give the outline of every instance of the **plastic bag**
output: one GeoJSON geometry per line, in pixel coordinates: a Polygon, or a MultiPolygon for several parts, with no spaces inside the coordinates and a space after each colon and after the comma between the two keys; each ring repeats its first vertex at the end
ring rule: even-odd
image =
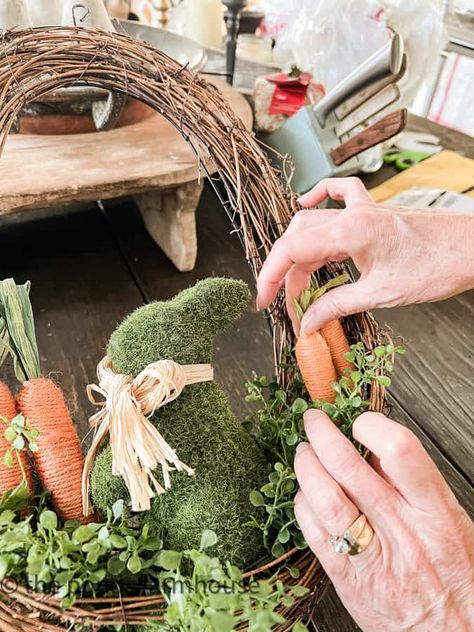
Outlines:
{"type": "Polygon", "coordinates": [[[402,96],[402,103],[409,106],[422,86],[434,83],[440,64],[442,51],[448,41],[448,36],[444,24],[444,3],[440,0],[419,0],[415,2],[406,2],[406,0],[383,0],[384,10],[383,17],[389,27],[403,36],[408,60],[408,70],[403,80],[399,83],[402,96]]]}
{"type": "Polygon", "coordinates": [[[274,53],[276,64],[286,66],[294,64],[302,70],[311,72],[316,81],[321,82],[328,91],[376,50],[385,44],[391,36],[384,22],[377,17],[382,9],[378,0],[320,0],[316,3],[312,0],[298,0],[299,8],[293,19],[281,33],[278,38],[274,53]]]}
{"type": "Polygon", "coordinates": [[[287,14],[286,22],[278,34],[274,54],[275,62],[286,70],[294,64],[303,71],[311,72],[315,81],[322,83],[328,91],[363,61],[386,43],[394,31],[401,34],[404,38],[408,59],[408,72],[400,84],[403,104],[410,103],[423,82],[432,80],[438,66],[439,55],[447,39],[443,22],[443,0],[418,0],[414,3],[403,0],[289,0],[261,0],[263,8],[271,15],[278,16],[282,24],[287,14]]]}
{"type": "MultiPolygon", "coordinates": [[[[282,33],[288,31],[297,19],[302,7],[302,0],[260,0],[257,4],[256,8],[264,13],[265,17],[261,27],[264,34],[276,41],[282,33]]],[[[312,0],[313,13],[316,10],[320,0],[312,0]]]]}

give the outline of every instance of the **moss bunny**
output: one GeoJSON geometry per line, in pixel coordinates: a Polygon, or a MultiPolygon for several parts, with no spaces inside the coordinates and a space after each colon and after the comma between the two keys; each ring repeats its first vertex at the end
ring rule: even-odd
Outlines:
{"type": "MultiPolygon", "coordinates": [[[[249,493],[263,485],[270,470],[264,454],[232,414],[226,394],[215,382],[188,385],[178,399],[162,408],[152,417],[152,421],[181,460],[195,470],[195,476],[172,472],[172,489],[153,499],[150,513],[146,515],[153,529],[162,533],[165,549],[182,550],[198,547],[203,529],[213,529],[220,538],[213,553],[243,568],[256,560],[263,554],[260,531],[244,525],[258,510],[250,504],[249,493]]],[[[215,338],[240,316],[249,300],[249,290],[244,282],[222,278],[212,278],[200,282],[166,302],[158,302],[140,308],[126,318],[111,337],[107,351],[116,372],[135,376],[149,364],[162,359],[172,359],[181,364],[211,363],[215,338]]],[[[98,455],[91,478],[92,500],[102,511],[121,498],[127,499],[128,493],[122,479],[111,474],[111,451],[107,445],[98,455]]]]}

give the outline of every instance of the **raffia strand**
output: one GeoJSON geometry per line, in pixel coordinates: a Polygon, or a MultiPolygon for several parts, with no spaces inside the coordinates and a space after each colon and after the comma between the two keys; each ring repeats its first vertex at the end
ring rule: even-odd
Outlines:
{"type": "Polygon", "coordinates": [[[90,418],[89,424],[94,430],[94,439],[85,460],[82,483],[83,511],[85,516],[90,514],[89,483],[92,466],[99,449],[108,435],[112,454],[112,473],[123,478],[131,498],[132,510],[139,512],[149,510],[151,499],[157,494],[161,494],[171,487],[170,472],[183,471],[190,475],[194,474],[193,469],[181,461],[149,419],[158,409],[178,398],[186,385],[213,380],[213,369],[211,365],[182,365],[170,360],[163,360],[150,364],[135,378],[114,371],[110,358],[106,355],[97,367],[98,385],[88,385],[87,390],[89,399],[95,405],[100,406],[100,410],[90,418]],[[157,480],[154,472],[161,465],[163,485],[157,480]],[[103,401],[96,401],[95,394],[102,395],[103,401]]]}

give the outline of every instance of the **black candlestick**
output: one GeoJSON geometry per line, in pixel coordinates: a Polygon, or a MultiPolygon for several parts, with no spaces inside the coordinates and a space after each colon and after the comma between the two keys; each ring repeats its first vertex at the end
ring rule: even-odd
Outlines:
{"type": "Polygon", "coordinates": [[[227,28],[226,47],[226,66],[227,80],[232,86],[234,77],[236,57],[236,51],[238,35],[240,26],[240,14],[246,4],[246,0],[221,0],[227,9],[225,17],[226,17],[227,28]]]}

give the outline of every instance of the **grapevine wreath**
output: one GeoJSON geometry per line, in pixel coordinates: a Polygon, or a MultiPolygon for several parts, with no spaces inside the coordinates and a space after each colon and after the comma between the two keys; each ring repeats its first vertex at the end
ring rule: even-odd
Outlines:
{"type": "MultiPolygon", "coordinates": [[[[19,286],[9,279],[0,285],[0,364],[8,353],[14,356],[16,373],[22,385],[15,403],[7,388],[0,387],[0,417],[7,426],[0,446],[2,450],[0,524],[0,629],[9,632],[57,632],[65,630],[206,630],[303,631],[328,583],[320,564],[307,547],[295,522],[291,502],[297,489],[292,464],[295,447],[304,437],[302,415],[309,406],[322,407],[349,437],[352,420],[365,409],[383,411],[384,393],[396,348],[383,342],[372,315],[365,313],[344,319],[342,327],[344,366],[334,362],[334,387],[324,394],[306,389],[295,359],[295,339],[282,295],[266,313],[273,335],[274,379],[256,378],[247,385],[249,401],[256,402],[256,411],[239,430],[268,468],[242,503],[250,508],[244,528],[253,533],[247,551],[242,550],[242,537],[231,555],[213,530],[204,526],[200,539],[182,551],[174,539],[173,547],[147,524],[143,525],[120,498],[108,503],[109,481],[87,461],[86,490],[91,469],[93,499],[98,498],[102,514],[86,518],[78,514],[82,499],[77,485],[71,485],[75,498],[64,499],[56,490],[57,479],[44,476],[48,466],[41,453],[42,433],[49,432],[50,412],[35,410],[28,398],[29,390],[46,389],[65,422],[65,437],[76,460],[81,458],[59,387],[41,376],[27,285],[19,286]],[[190,578],[240,583],[240,593],[229,596],[224,589],[214,595],[197,590],[185,591],[179,605],[164,580],[190,578]],[[64,547],[58,562],[48,566],[48,558],[58,546],[64,547]],[[55,589],[44,589],[53,576],[55,589]],[[146,577],[148,584],[131,580],[146,577]]],[[[1,37],[0,78],[0,149],[4,145],[17,117],[26,104],[40,99],[51,91],[76,85],[86,85],[121,93],[149,105],[171,122],[189,143],[223,204],[256,277],[274,242],[282,235],[298,208],[296,199],[275,171],[254,135],[238,120],[216,87],[153,47],[124,35],[95,29],[56,27],[4,32],[1,37]]],[[[205,280],[168,303],[153,304],[130,316],[111,337],[107,357],[99,367],[99,379],[103,387],[117,366],[134,380],[150,378],[139,373],[153,357],[136,366],[133,345],[143,333],[139,349],[150,348],[145,337],[151,322],[162,322],[163,313],[204,297],[203,310],[220,297],[214,313],[227,314],[226,292],[242,310],[249,295],[243,283],[226,279],[205,280]]],[[[329,287],[351,280],[343,264],[333,263],[319,271],[295,308],[299,315],[329,287]]],[[[180,477],[188,477],[193,463],[174,462],[185,472],[171,472],[171,493],[180,477]]],[[[189,378],[190,359],[184,353],[184,391],[201,387],[189,378]]],[[[210,365],[200,366],[195,382],[210,380],[210,365]]],[[[104,417],[100,410],[93,426],[101,429],[104,417]]],[[[107,460],[107,447],[100,452],[96,463],[107,460]]],[[[181,372],[180,365],[171,363],[165,370],[181,372]]],[[[297,361],[305,354],[296,344],[297,361]]],[[[233,312],[227,319],[229,323],[239,315],[233,312]]]]}

